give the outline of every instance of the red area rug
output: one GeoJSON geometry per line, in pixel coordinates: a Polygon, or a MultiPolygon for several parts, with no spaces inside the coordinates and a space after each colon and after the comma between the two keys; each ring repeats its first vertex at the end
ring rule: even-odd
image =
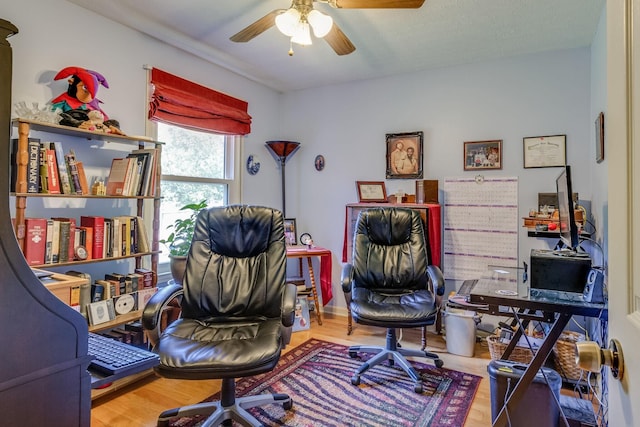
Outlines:
{"type": "MultiPolygon", "coordinates": [[[[413,382],[399,367],[390,367],[385,364],[376,366],[363,375],[359,386],[353,386],[350,380],[356,368],[364,361],[360,358],[350,359],[346,346],[315,339],[311,339],[283,355],[274,371],[254,377],[238,380],[236,390],[238,395],[268,393],[287,393],[293,398],[293,408],[287,412],[278,403],[248,410],[266,426],[376,427],[388,426],[399,427],[455,426],[459,427],[463,425],[482,377],[416,362],[412,365],[422,374],[424,390],[422,394],[415,394],[413,382]]],[[[184,418],[176,419],[171,425],[177,427],[193,427],[198,425],[200,418],[184,418]]],[[[217,394],[206,400],[217,400],[217,394]]]]}

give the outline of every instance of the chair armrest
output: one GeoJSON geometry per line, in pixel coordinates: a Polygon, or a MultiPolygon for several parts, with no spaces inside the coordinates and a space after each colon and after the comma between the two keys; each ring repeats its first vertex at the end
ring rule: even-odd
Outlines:
{"type": "Polygon", "coordinates": [[[353,272],[354,268],[352,264],[348,263],[343,265],[341,277],[341,283],[343,292],[347,293],[351,292],[352,283],[353,279],[353,272]]]}
{"type": "Polygon", "coordinates": [[[155,347],[159,339],[161,333],[160,328],[161,327],[160,320],[162,314],[165,309],[173,300],[182,296],[184,291],[181,285],[174,284],[161,287],[149,300],[145,306],[142,314],[141,321],[143,328],[146,332],[152,347],[155,347]]]}
{"type": "Polygon", "coordinates": [[[286,283],[282,298],[282,311],[281,313],[282,323],[284,327],[292,327],[295,319],[295,309],[297,294],[297,288],[294,284],[286,283]]]}
{"type": "Polygon", "coordinates": [[[354,268],[352,264],[347,263],[343,265],[341,276],[341,284],[345,299],[347,307],[349,307],[351,302],[351,291],[354,271],[353,273],[354,268]]]}
{"type": "Polygon", "coordinates": [[[430,264],[427,268],[427,273],[436,294],[440,296],[444,295],[445,289],[445,280],[442,272],[439,267],[430,264]]]}

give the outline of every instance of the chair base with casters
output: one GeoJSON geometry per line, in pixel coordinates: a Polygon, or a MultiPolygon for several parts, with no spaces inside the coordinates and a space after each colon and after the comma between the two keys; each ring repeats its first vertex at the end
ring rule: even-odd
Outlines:
{"type": "Polygon", "coordinates": [[[388,328],[386,338],[386,347],[357,345],[349,347],[348,352],[351,358],[357,357],[357,353],[374,353],[375,355],[358,368],[350,380],[353,385],[360,385],[360,376],[369,369],[388,360],[390,366],[397,364],[412,378],[415,384],[413,389],[417,393],[423,393],[423,388],[422,381],[419,373],[410,363],[405,357],[425,357],[433,359],[436,367],[441,368],[444,364],[437,354],[426,351],[399,348],[397,341],[396,332],[395,328],[388,328]]]}
{"type": "Polygon", "coordinates": [[[167,410],[160,414],[157,424],[158,427],[168,427],[171,419],[178,417],[192,417],[198,415],[209,417],[199,427],[210,427],[222,425],[226,425],[231,426],[233,420],[247,427],[259,427],[264,425],[246,410],[255,407],[275,403],[282,404],[284,409],[288,410],[292,408],[293,402],[291,398],[285,394],[266,394],[241,397],[235,397],[235,379],[231,378],[222,379],[222,385],[220,401],[208,402],[167,410]]]}

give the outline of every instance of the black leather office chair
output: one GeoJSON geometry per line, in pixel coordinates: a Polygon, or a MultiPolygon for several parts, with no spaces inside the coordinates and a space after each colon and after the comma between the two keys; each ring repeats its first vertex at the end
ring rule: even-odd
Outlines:
{"type": "Polygon", "coordinates": [[[262,425],[245,409],[269,403],[280,403],[286,409],[292,408],[292,401],[287,394],[268,394],[235,398],[235,378],[255,375],[273,370],[279,360],[281,351],[289,340],[294,319],[296,287],[285,283],[286,254],[282,213],[271,208],[244,206],[230,206],[202,211],[197,218],[193,241],[189,252],[183,285],[168,285],[157,292],[144,308],[142,320],[144,329],[148,332],[153,349],[160,357],[160,365],[154,369],[162,377],[182,379],[223,379],[220,402],[209,402],[165,411],[159,416],[158,426],[166,426],[171,418],[198,415],[210,416],[202,426],[231,425],[232,419],[246,426],[262,425]],[[181,317],[159,332],[162,310],[176,298],[181,299],[181,317]]]}
{"type": "Polygon", "coordinates": [[[358,352],[377,353],[357,370],[350,381],[358,386],[362,373],[386,360],[392,365],[396,362],[415,382],[414,392],[421,393],[423,388],[419,373],[410,364],[404,356],[432,358],[437,367],[443,367],[443,362],[437,354],[425,351],[400,348],[397,341],[396,328],[414,328],[435,324],[439,308],[434,294],[442,295],[444,291],[444,278],[439,268],[428,263],[427,244],[422,221],[419,212],[404,208],[375,208],[362,211],[358,217],[354,235],[352,263],[344,265],[342,273],[342,287],[353,317],[356,323],[387,328],[386,347],[366,346],[353,346],[348,349],[350,357],[356,357],[358,352]]]}

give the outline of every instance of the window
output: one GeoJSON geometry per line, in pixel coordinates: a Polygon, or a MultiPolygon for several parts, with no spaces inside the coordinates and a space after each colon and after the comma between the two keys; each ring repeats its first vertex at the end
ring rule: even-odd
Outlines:
{"type": "MultiPolygon", "coordinates": [[[[197,131],[156,121],[158,141],[163,142],[161,168],[162,175],[161,180],[160,238],[162,240],[168,236],[167,226],[171,224],[178,218],[184,217],[185,213],[179,209],[186,204],[199,202],[206,199],[210,207],[240,202],[240,173],[235,173],[241,170],[238,166],[240,137],[197,131]]],[[[160,244],[159,274],[167,272],[169,263],[168,250],[160,244]]]]}

